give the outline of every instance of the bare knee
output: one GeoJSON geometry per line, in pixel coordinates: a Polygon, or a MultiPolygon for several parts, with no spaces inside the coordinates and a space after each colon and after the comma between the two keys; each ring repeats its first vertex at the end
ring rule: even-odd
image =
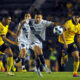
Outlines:
{"type": "Polygon", "coordinates": [[[77,62],[79,61],[79,56],[75,56],[74,60],[77,62]]]}
{"type": "Polygon", "coordinates": [[[26,49],[24,48],[25,49],[21,49],[20,52],[19,57],[21,58],[25,58],[26,54],[26,49]]]}
{"type": "Polygon", "coordinates": [[[13,56],[13,53],[11,48],[10,47],[8,48],[3,52],[8,53],[6,54],[10,57],[13,56]]]}
{"type": "Polygon", "coordinates": [[[76,62],[79,61],[79,53],[80,52],[76,51],[74,52],[73,53],[73,57],[76,62]]]}

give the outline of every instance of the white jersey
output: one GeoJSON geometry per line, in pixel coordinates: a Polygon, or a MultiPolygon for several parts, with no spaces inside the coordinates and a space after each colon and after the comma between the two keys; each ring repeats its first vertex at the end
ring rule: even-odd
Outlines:
{"type": "Polygon", "coordinates": [[[43,40],[45,40],[45,33],[46,27],[50,26],[52,22],[50,21],[45,20],[41,20],[39,24],[38,22],[36,25],[35,20],[36,19],[31,19],[26,21],[30,21],[28,23],[31,28],[33,28],[31,31],[31,37],[30,35],[32,42],[32,43],[36,43],[37,45],[37,43],[41,45],[42,47],[42,43],[40,39],[41,38],[43,40]],[[37,35],[38,36],[35,35],[36,33],[37,35]]]}
{"type": "Polygon", "coordinates": [[[20,33],[18,37],[18,40],[20,44],[19,45],[20,49],[23,48],[27,48],[25,47],[29,48],[30,35],[30,27],[29,24],[28,26],[26,22],[22,27],[20,33]]]}
{"type": "Polygon", "coordinates": [[[29,23],[30,27],[32,27],[36,30],[31,30],[31,31],[33,35],[31,35],[32,40],[34,37],[34,39],[38,39],[39,40],[34,34],[36,34],[40,36],[44,41],[45,39],[45,33],[46,27],[50,26],[52,22],[50,21],[45,20],[41,20],[40,23],[36,24],[35,21],[35,19],[30,19],[29,22],[31,21],[32,24],[30,25],[29,23]]]}

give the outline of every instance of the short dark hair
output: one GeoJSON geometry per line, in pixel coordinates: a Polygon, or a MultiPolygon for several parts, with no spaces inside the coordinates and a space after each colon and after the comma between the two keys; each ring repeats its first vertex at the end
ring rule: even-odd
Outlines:
{"type": "Polygon", "coordinates": [[[26,12],[24,13],[26,14],[30,14],[32,13],[28,11],[26,12]]]}
{"type": "Polygon", "coordinates": [[[6,19],[10,16],[8,13],[3,13],[5,14],[0,14],[0,20],[1,22],[3,18],[7,18],[6,19]]]}
{"type": "Polygon", "coordinates": [[[42,14],[41,10],[36,9],[35,11],[35,15],[42,15],[42,14]]]}

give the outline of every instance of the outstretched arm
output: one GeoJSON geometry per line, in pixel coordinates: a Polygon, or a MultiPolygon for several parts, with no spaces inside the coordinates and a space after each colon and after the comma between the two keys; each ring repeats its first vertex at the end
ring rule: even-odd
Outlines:
{"type": "Polygon", "coordinates": [[[10,40],[4,35],[5,36],[2,36],[3,39],[8,42],[14,45],[18,45],[19,43],[18,42],[14,42],[10,40]]]}
{"type": "Polygon", "coordinates": [[[68,44],[66,42],[65,35],[63,31],[62,38],[64,42],[64,47],[67,48],[68,48],[68,44]]]}
{"type": "Polygon", "coordinates": [[[77,37],[77,43],[80,49],[80,34],[78,34],[77,37]]]}
{"type": "Polygon", "coordinates": [[[10,30],[8,28],[8,32],[15,38],[17,38],[17,34],[16,34],[10,30]]]}
{"type": "Polygon", "coordinates": [[[26,21],[27,20],[23,20],[19,26],[18,25],[19,28],[17,32],[17,36],[19,36],[20,32],[21,29],[23,25],[26,21]]]}

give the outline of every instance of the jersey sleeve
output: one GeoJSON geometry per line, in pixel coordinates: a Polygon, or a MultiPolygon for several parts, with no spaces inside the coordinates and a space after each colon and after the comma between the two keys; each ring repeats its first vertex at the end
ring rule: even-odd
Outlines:
{"type": "Polygon", "coordinates": [[[4,35],[3,34],[4,29],[1,24],[0,25],[0,35],[4,35]]]}
{"type": "Polygon", "coordinates": [[[63,28],[67,30],[70,26],[70,21],[66,21],[64,24],[63,28]]]}
{"type": "Polygon", "coordinates": [[[49,26],[53,23],[51,21],[43,20],[43,22],[46,28],[47,27],[49,26]]]}
{"type": "Polygon", "coordinates": [[[80,36],[80,23],[77,30],[77,34],[79,34],[80,36]]]}

